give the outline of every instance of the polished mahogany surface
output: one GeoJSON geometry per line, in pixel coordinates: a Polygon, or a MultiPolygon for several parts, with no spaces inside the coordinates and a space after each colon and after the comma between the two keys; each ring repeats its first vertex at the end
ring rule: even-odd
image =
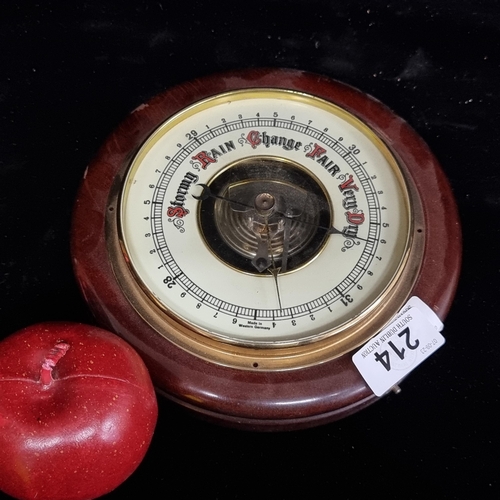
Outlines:
{"type": "MultiPolygon", "coordinates": [[[[382,488],[385,498],[498,498],[499,435],[498,431],[500,326],[497,305],[500,203],[499,149],[500,11],[496,2],[440,1],[361,2],[357,1],[277,1],[213,6],[214,2],[106,2],[90,0],[77,5],[70,2],[4,2],[0,7],[0,128],[1,292],[0,311],[3,337],[29,324],[46,320],[95,321],[80,293],[70,260],[70,225],[77,191],[86,169],[108,137],[133,110],[165,90],[208,75],[251,68],[292,68],[340,80],[380,100],[417,131],[440,162],[457,201],[463,233],[463,267],[457,293],[445,321],[446,345],[403,381],[400,395],[391,394],[348,418],[312,429],[279,433],[244,432],[208,423],[165,398],[159,398],[160,420],[150,449],[138,471],[108,498],[156,497],[159,484],[163,497],[194,498],[201,483],[207,498],[252,498],[265,492],[277,498],[320,497],[330,490],[345,498],[365,497],[382,488]]],[[[443,266],[436,264],[432,272],[437,280],[451,279],[446,264],[456,258],[453,253],[443,266]]]]}

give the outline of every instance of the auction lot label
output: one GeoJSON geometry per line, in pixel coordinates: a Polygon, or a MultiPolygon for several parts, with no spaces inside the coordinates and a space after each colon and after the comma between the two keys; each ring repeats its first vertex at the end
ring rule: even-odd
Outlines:
{"type": "Polygon", "coordinates": [[[440,333],[436,321],[431,322],[428,318],[430,309],[422,311],[418,306],[409,307],[405,306],[400,314],[377,335],[371,339],[358,351],[353,356],[353,362],[375,395],[382,396],[416,367],[426,359],[445,343],[445,339],[440,333]]]}

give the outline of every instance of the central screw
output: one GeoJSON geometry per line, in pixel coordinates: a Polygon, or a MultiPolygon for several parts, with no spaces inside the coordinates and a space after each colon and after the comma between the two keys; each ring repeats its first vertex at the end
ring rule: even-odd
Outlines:
{"type": "Polygon", "coordinates": [[[264,192],[256,196],[254,202],[255,209],[262,215],[268,215],[273,209],[275,205],[275,200],[274,196],[269,193],[264,192]]]}

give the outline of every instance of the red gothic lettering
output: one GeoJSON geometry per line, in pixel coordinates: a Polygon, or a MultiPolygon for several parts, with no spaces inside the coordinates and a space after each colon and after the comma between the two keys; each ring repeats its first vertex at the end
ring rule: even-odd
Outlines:
{"type": "Polygon", "coordinates": [[[349,211],[345,213],[347,221],[351,224],[359,225],[363,223],[365,219],[365,217],[364,213],[360,212],[358,213],[354,213],[349,211]]]}
{"type": "Polygon", "coordinates": [[[359,190],[355,183],[354,185],[353,182],[353,176],[351,175],[350,174],[348,180],[344,181],[343,183],[339,185],[339,189],[342,191],[343,191],[347,189],[353,189],[356,191],[358,191],[359,190]]]}
{"type": "Polygon", "coordinates": [[[257,131],[251,130],[248,134],[246,139],[250,144],[253,149],[255,149],[260,143],[261,145],[260,133],[257,131]]]}
{"type": "Polygon", "coordinates": [[[207,152],[203,151],[192,157],[193,160],[196,160],[200,161],[202,169],[206,169],[209,164],[211,163],[215,163],[217,160],[209,156],[207,152]]]}
{"type": "Polygon", "coordinates": [[[315,142],[314,148],[312,151],[306,154],[306,157],[315,158],[317,158],[326,153],[326,149],[323,148],[316,143],[315,142]]]}
{"type": "Polygon", "coordinates": [[[179,206],[174,207],[172,206],[167,209],[167,216],[170,217],[176,217],[181,218],[188,214],[189,214],[189,210],[183,208],[179,206]]]}

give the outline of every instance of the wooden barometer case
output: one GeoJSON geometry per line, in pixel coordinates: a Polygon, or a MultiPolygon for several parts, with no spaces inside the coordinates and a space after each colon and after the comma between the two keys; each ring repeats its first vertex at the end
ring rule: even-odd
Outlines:
{"type": "Polygon", "coordinates": [[[412,296],[417,296],[443,320],[451,304],[457,283],[461,256],[460,229],[454,199],[444,174],[424,142],[408,125],[377,100],[337,81],[295,70],[251,70],[210,76],[171,88],[135,110],[107,140],[85,173],[74,210],[72,245],[73,266],[84,296],[100,324],[125,338],[143,357],[159,392],[212,420],[245,429],[276,430],[310,427],[347,416],[377,400],[353,364],[351,355],[385,326],[412,296]]]}

